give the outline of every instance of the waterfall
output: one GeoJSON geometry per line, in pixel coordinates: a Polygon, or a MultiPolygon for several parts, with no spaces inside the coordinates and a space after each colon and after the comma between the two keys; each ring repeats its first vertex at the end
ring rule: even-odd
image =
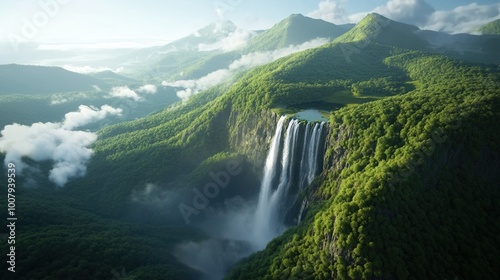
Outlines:
{"type": "Polygon", "coordinates": [[[254,227],[255,233],[254,235],[256,244],[260,247],[262,246],[261,240],[269,240],[269,236],[272,235],[270,228],[270,220],[269,215],[270,211],[270,197],[272,194],[272,187],[274,179],[276,175],[276,166],[278,165],[279,149],[285,116],[282,116],[279,120],[273,137],[271,141],[271,145],[267,156],[264,171],[264,175],[262,180],[258,203],[255,215],[255,220],[254,227]]]}
{"type": "Polygon", "coordinates": [[[319,147],[321,134],[323,130],[324,122],[320,124],[316,123],[312,133],[311,140],[310,148],[308,150],[308,163],[309,165],[307,171],[308,171],[307,178],[307,184],[310,184],[313,180],[317,174],[318,168],[319,166],[318,161],[319,147]]]}
{"type": "MultiPolygon", "coordinates": [[[[283,115],[278,122],[267,157],[254,222],[254,243],[261,249],[273,238],[282,232],[286,227],[285,217],[297,200],[299,192],[309,185],[318,174],[323,156],[323,151],[321,144],[325,123],[310,123],[302,124],[296,119],[291,119],[282,138],[285,127],[285,119],[283,115]]],[[[303,211],[305,203],[303,200],[299,213],[303,211]]]]}

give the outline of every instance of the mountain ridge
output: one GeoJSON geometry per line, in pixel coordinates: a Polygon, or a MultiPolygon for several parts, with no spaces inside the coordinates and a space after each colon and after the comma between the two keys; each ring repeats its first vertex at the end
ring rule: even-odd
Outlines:
{"type": "Polygon", "coordinates": [[[498,20],[493,21],[482,26],[479,30],[482,34],[493,35],[500,35],[500,19],[496,19],[498,20]]]}
{"type": "Polygon", "coordinates": [[[315,19],[304,16],[301,14],[292,14],[269,29],[262,32],[252,39],[250,40],[249,45],[245,50],[248,52],[255,51],[266,51],[272,49],[287,47],[290,45],[296,45],[318,38],[328,38],[332,40],[347,32],[351,26],[349,25],[344,25],[340,26],[320,19],[315,19]]]}
{"type": "Polygon", "coordinates": [[[419,50],[424,51],[428,50],[428,43],[414,33],[420,29],[415,26],[391,20],[377,13],[371,13],[364,18],[353,28],[345,34],[336,39],[335,42],[349,42],[372,41],[377,43],[400,47],[406,49],[419,50]]]}
{"type": "MultiPolygon", "coordinates": [[[[46,273],[57,279],[67,279],[74,273],[76,279],[108,279],[113,268],[126,266],[129,276],[140,279],[196,279],[212,276],[188,261],[208,256],[210,265],[218,265],[229,257],[231,265],[227,279],[498,279],[498,210],[500,154],[499,149],[500,69],[498,65],[469,63],[437,53],[426,45],[415,27],[389,22],[377,15],[371,15],[361,24],[331,43],[287,56],[270,63],[239,73],[231,80],[194,95],[188,100],[140,119],[108,126],[99,131],[86,176],[71,181],[65,188],[57,190],[45,179],[38,188],[20,189],[28,214],[20,238],[31,250],[20,252],[19,267],[37,267],[36,272],[26,269],[18,272],[21,278],[40,278],[46,273]],[[270,242],[264,250],[256,252],[232,266],[241,256],[237,250],[238,241],[210,234],[234,220],[217,221],[233,209],[244,210],[258,194],[259,182],[278,118],[284,114],[290,122],[302,109],[319,109],[328,119],[323,172],[297,194],[297,202],[289,206],[306,214],[300,224],[289,228],[270,242]],[[201,206],[203,192],[225,178],[227,184],[201,206]],[[179,210],[182,203],[200,207],[191,212],[191,225],[186,225],[179,210]],[[242,173],[232,176],[224,175],[229,165],[236,162],[242,173]],[[192,249],[193,253],[179,262],[180,243],[192,249]],[[234,251],[218,251],[213,241],[220,239],[234,251]],[[410,42],[396,42],[399,34],[410,42]],[[62,242],[53,236],[71,236],[62,242]],[[356,49],[350,56],[346,55],[345,49],[356,49]],[[43,266],[38,265],[41,257],[46,260],[43,266]],[[412,42],[418,43],[415,48],[407,44],[412,42]],[[83,249],[85,254],[75,254],[83,249]]],[[[40,163],[35,176],[41,177],[50,170],[50,163],[40,163]]],[[[7,172],[0,172],[0,180],[7,181],[7,172]]],[[[1,243],[0,250],[7,251],[7,243],[1,243]]],[[[239,234],[244,227],[235,229],[239,234]]]]}
{"type": "Polygon", "coordinates": [[[92,90],[94,85],[99,86],[104,86],[105,82],[99,79],[90,76],[69,71],[61,67],[51,66],[19,65],[21,64],[9,64],[7,65],[0,65],[0,94],[40,94],[60,92],[68,92],[82,90],[92,90]]]}

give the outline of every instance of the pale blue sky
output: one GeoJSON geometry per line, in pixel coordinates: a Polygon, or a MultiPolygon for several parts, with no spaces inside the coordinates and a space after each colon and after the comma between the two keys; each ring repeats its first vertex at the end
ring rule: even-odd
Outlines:
{"type": "Polygon", "coordinates": [[[196,0],[175,1],[171,0],[39,0],[16,1],[11,0],[0,0],[0,42],[16,40],[47,43],[87,43],[140,40],[141,42],[150,41],[168,41],[176,39],[219,19],[228,19],[245,29],[264,29],[293,13],[299,13],[339,23],[357,21],[367,12],[376,11],[399,20],[416,21],[420,20],[419,25],[450,32],[462,32],[471,26],[481,24],[490,20],[500,18],[500,2],[489,0],[478,0],[474,1],[460,0],[447,1],[439,0],[360,0],[196,0]],[[424,10],[432,20],[424,23],[421,18],[415,18],[415,13],[420,14],[424,10]],[[470,18],[464,23],[462,14],[470,18]],[[41,3],[48,3],[47,7],[42,7],[41,3]],[[428,5],[438,13],[430,11],[428,5]],[[458,6],[465,6],[453,12],[458,6]]]}

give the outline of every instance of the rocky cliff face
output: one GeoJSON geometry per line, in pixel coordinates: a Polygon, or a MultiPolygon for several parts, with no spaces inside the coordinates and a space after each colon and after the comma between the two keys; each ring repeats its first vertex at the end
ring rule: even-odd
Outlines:
{"type": "Polygon", "coordinates": [[[249,162],[257,172],[257,174],[261,173],[266,157],[267,151],[277,123],[279,116],[270,110],[264,110],[259,113],[246,116],[234,111],[231,114],[228,123],[230,129],[229,138],[230,149],[246,156],[249,162]]]}
{"type": "MultiPolygon", "coordinates": [[[[264,110],[257,114],[244,115],[233,111],[230,116],[228,123],[229,131],[229,140],[230,148],[235,151],[246,156],[254,174],[261,174],[272,137],[275,131],[278,120],[280,116],[269,110],[264,110]]],[[[353,130],[344,124],[329,124],[327,127],[326,137],[320,141],[321,149],[324,151],[322,171],[309,187],[303,191],[300,197],[292,207],[294,213],[292,217],[287,218],[289,224],[299,223],[306,213],[310,205],[315,201],[324,195],[320,193],[320,187],[326,180],[331,181],[336,181],[336,185],[340,186],[339,174],[347,165],[348,149],[342,144],[353,135],[353,130]]]]}

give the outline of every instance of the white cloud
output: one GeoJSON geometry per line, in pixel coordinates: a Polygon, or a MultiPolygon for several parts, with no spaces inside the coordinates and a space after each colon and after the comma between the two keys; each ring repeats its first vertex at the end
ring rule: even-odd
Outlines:
{"type": "Polygon", "coordinates": [[[173,82],[169,82],[163,81],[162,84],[164,86],[177,87],[181,87],[185,89],[177,91],[177,96],[185,101],[194,94],[207,89],[220,83],[228,78],[233,74],[227,69],[221,69],[216,71],[212,72],[201,78],[196,80],[181,80],[173,82]]]}
{"type": "Polygon", "coordinates": [[[125,98],[130,98],[134,100],[135,101],[141,101],[142,99],[142,97],[137,94],[137,93],[126,86],[119,86],[117,87],[113,87],[110,93],[110,96],[114,97],[125,98]]]}
{"type": "Polygon", "coordinates": [[[53,161],[53,166],[49,174],[49,179],[59,186],[64,186],[71,178],[84,176],[86,172],[86,163],[94,152],[88,147],[96,141],[97,137],[95,133],[83,131],[73,131],[72,128],[101,119],[111,114],[117,114],[119,109],[115,109],[105,104],[100,110],[95,110],[85,106],[80,106],[79,112],[67,113],[64,122],[58,123],[35,123],[30,126],[15,124],[5,126],[1,132],[0,143],[0,152],[6,153],[5,160],[5,164],[12,162],[16,164],[16,171],[21,174],[25,168],[30,167],[22,161],[22,157],[27,157],[35,161],[53,161]]]}
{"type": "Polygon", "coordinates": [[[349,21],[348,16],[343,6],[344,1],[324,0],[319,3],[318,9],[306,15],[309,17],[320,19],[330,22],[338,24],[346,23],[349,21]]]}
{"type": "Polygon", "coordinates": [[[226,52],[232,51],[245,46],[249,40],[256,33],[254,32],[241,29],[237,29],[237,30],[228,34],[228,36],[215,43],[211,44],[199,44],[198,48],[200,52],[201,51],[205,51],[222,50],[226,52]]]}
{"type": "Polygon", "coordinates": [[[67,70],[78,73],[85,74],[96,73],[106,71],[112,71],[116,73],[123,71],[124,67],[121,67],[114,69],[107,67],[102,67],[84,66],[65,65],[61,67],[67,70]]]}
{"type": "Polygon", "coordinates": [[[181,100],[186,101],[193,95],[196,93],[190,88],[186,88],[186,89],[178,91],[177,92],[176,94],[181,100]]]}
{"type": "Polygon", "coordinates": [[[497,19],[500,19],[500,3],[488,5],[479,5],[474,3],[464,6],[460,6],[450,11],[436,11],[429,19],[429,21],[421,28],[451,33],[476,33],[478,28],[485,24],[497,19]]]}
{"type": "Polygon", "coordinates": [[[162,81],[162,86],[179,87],[183,87],[184,89],[177,92],[178,97],[185,101],[194,94],[207,89],[218,84],[231,77],[234,72],[242,69],[246,69],[269,63],[278,59],[297,52],[320,46],[329,42],[328,39],[318,38],[299,45],[291,45],[288,47],[272,51],[257,52],[246,54],[231,63],[228,68],[215,71],[197,80],[181,80],[173,82],[162,81]]]}
{"type": "Polygon", "coordinates": [[[230,64],[229,69],[233,71],[243,68],[249,68],[262,65],[269,63],[278,59],[292,54],[298,52],[306,50],[311,48],[315,48],[325,44],[329,42],[328,39],[322,38],[318,38],[306,42],[299,45],[291,45],[287,47],[271,51],[257,52],[246,54],[239,59],[230,64]]]}
{"type": "Polygon", "coordinates": [[[18,173],[21,173],[26,165],[22,161],[22,157],[28,157],[36,161],[43,161],[50,160],[54,161],[54,166],[50,172],[49,179],[53,182],[60,186],[64,186],[70,178],[84,175],[86,170],[85,164],[92,155],[92,151],[88,146],[92,144],[97,138],[95,134],[88,132],[67,130],[61,127],[61,124],[55,123],[36,123],[30,126],[15,124],[5,126],[0,139],[0,151],[6,153],[5,163],[14,162],[16,165],[18,173]]]}
{"type": "MultiPolygon", "coordinates": [[[[79,93],[74,93],[68,94],[64,93],[58,94],[52,94],[50,104],[53,105],[58,105],[70,102],[75,102],[82,99],[88,99],[90,95],[86,92],[77,92],[79,93]]],[[[96,91],[101,91],[99,90],[101,89],[97,90],[96,87],[98,86],[93,86],[96,91]]]]}
{"type": "Polygon", "coordinates": [[[151,94],[155,94],[157,92],[157,88],[156,86],[151,84],[147,84],[147,85],[142,86],[136,90],[139,92],[151,94]]]}
{"type": "Polygon", "coordinates": [[[343,7],[347,0],[322,0],[319,4],[318,9],[309,13],[308,16],[321,19],[338,24],[345,23],[356,23],[363,19],[366,15],[372,12],[376,12],[393,20],[410,24],[415,25],[423,29],[438,31],[449,33],[477,33],[478,28],[487,23],[500,18],[500,3],[485,5],[480,5],[476,3],[458,7],[450,11],[437,11],[424,0],[389,0],[383,5],[377,7],[373,10],[354,14],[347,14],[343,7]]]}
{"type": "Polygon", "coordinates": [[[65,98],[60,98],[56,97],[52,99],[50,103],[52,105],[58,105],[63,104],[69,102],[69,99],[65,98]]]}
{"type": "Polygon", "coordinates": [[[100,110],[96,109],[97,108],[89,107],[84,105],[80,105],[78,112],[71,112],[66,114],[63,123],[62,127],[69,130],[89,124],[103,119],[111,115],[121,115],[123,110],[118,108],[114,108],[108,105],[103,105],[100,110]]]}
{"type": "Polygon", "coordinates": [[[385,5],[375,8],[374,12],[378,13],[396,21],[417,25],[421,25],[426,23],[428,19],[435,11],[430,5],[423,0],[389,0],[385,5]]]}
{"type": "Polygon", "coordinates": [[[196,86],[196,80],[180,80],[178,81],[173,82],[169,82],[163,81],[162,84],[163,86],[178,87],[180,87],[191,88],[196,86]]]}

